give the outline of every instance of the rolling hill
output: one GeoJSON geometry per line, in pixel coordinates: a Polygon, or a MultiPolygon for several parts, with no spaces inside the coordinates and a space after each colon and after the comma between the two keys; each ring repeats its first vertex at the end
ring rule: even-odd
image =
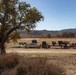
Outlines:
{"type": "Polygon", "coordinates": [[[66,29],[53,31],[52,30],[48,31],[50,30],[32,30],[30,34],[27,34],[24,30],[20,30],[20,32],[21,36],[26,37],[28,35],[32,36],[31,35],[37,36],[35,35],[47,34],[58,34],[64,32],[72,32],[76,34],[76,28],[74,29],[66,29]]]}

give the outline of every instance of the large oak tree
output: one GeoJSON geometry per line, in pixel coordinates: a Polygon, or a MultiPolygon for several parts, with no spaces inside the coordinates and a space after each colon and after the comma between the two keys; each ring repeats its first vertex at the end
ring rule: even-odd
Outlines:
{"type": "Polygon", "coordinates": [[[5,48],[4,46],[7,41],[10,37],[13,32],[15,32],[19,31],[19,29],[23,26],[25,30],[29,32],[30,29],[31,31],[31,29],[36,27],[36,23],[42,20],[43,20],[43,16],[42,16],[41,12],[40,12],[34,7],[32,8],[29,3],[28,5],[26,2],[20,2],[17,0],[0,0],[0,40],[1,50],[1,54],[5,54],[6,53],[5,48]]]}

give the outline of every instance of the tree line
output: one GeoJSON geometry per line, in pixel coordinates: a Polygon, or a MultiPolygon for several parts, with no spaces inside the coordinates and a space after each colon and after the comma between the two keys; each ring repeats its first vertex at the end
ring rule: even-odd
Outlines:
{"type": "Polygon", "coordinates": [[[29,38],[27,37],[32,38],[75,38],[76,36],[76,34],[72,32],[61,32],[63,33],[55,34],[46,33],[44,34],[38,34],[40,35],[36,34],[38,35],[34,34],[36,35],[30,34],[29,34],[25,36],[25,35],[21,37],[25,37],[29,38]]]}

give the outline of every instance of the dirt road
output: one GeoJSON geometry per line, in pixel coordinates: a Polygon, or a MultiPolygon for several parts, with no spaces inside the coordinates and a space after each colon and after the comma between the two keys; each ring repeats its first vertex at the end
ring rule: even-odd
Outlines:
{"type": "Polygon", "coordinates": [[[71,53],[75,54],[76,53],[76,49],[31,49],[19,48],[10,48],[5,50],[7,51],[5,52],[10,53],[71,53]]]}

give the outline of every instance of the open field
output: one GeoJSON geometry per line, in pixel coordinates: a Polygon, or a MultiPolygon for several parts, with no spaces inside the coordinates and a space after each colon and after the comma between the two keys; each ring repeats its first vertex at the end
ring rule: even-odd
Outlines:
{"type": "Polygon", "coordinates": [[[7,53],[19,53],[19,54],[28,58],[35,58],[40,57],[44,57],[49,59],[49,61],[62,66],[65,68],[67,75],[76,75],[76,49],[71,49],[73,48],[69,49],[60,49],[62,48],[58,49],[52,49],[54,48],[46,49],[41,48],[39,49],[34,49],[32,48],[33,49],[29,48],[30,49],[22,48],[12,48],[13,45],[13,47],[16,46],[20,45],[18,44],[20,42],[31,42],[32,39],[36,39],[40,45],[42,41],[46,41],[47,43],[51,43],[52,41],[56,41],[56,42],[60,40],[63,41],[76,42],[76,39],[75,38],[63,39],[58,39],[56,38],[52,39],[54,38],[50,39],[46,39],[32,38],[25,38],[18,40],[18,43],[15,43],[17,44],[10,43],[8,44],[6,49],[7,51],[7,53]]]}
{"type": "Polygon", "coordinates": [[[40,48],[41,49],[31,48],[33,49],[29,48],[18,48],[19,44],[19,42],[22,42],[31,43],[31,40],[36,39],[34,40],[38,40],[36,41],[40,44],[43,42],[41,41],[45,41],[50,44],[51,44],[52,41],[57,41],[55,42],[62,41],[67,41],[72,42],[76,42],[76,38],[65,38],[67,39],[63,38],[65,39],[61,38],[49,38],[51,39],[45,38],[23,38],[21,39],[18,40],[18,43],[15,44],[11,42],[12,43],[7,44],[7,49],[6,47],[7,51],[8,52],[21,53],[76,53],[76,49],[71,49],[73,48],[67,49],[61,49],[61,47],[57,48],[58,47],[51,47],[50,49],[46,49],[40,48]]]}
{"type": "Polygon", "coordinates": [[[51,43],[53,41],[57,41],[55,42],[62,41],[67,41],[72,42],[76,42],[76,38],[22,38],[24,39],[20,39],[19,42],[31,42],[31,40],[35,39],[39,42],[37,43],[41,43],[42,41],[46,41],[47,43],[51,43]]]}
{"type": "Polygon", "coordinates": [[[12,43],[8,43],[7,48],[11,47],[12,46],[19,46],[19,42],[31,43],[32,40],[37,40],[38,45],[39,44],[42,44],[42,41],[45,41],[51,45],[53,40],[54,41],[57,43],[59,42],[57,41],[65,41],[72,42],[76,42],[76,38],[21,38],[21,40],[20,38],[16,44],[15,42],[15,44],[11,42],[12,43]]]}
{"type": "Polygon", "coordinates": [[[26,49],[20,48],[22,49],[17,49],[7,50],[7,53],[16,53],[20,54],[20,55],[25,57],[28,58],[34,58],[43,57],[49,59],[49,62],[51,62],[57,65],[58,65],[62,66],[65,70],[67,75],[76,75],[76,50],[74,49],[73,51],[71,48],[71,50],[57,49],[59,50],[54,49],[50,50],[52,49],[47,50],[49,49],[26,49]]]}

